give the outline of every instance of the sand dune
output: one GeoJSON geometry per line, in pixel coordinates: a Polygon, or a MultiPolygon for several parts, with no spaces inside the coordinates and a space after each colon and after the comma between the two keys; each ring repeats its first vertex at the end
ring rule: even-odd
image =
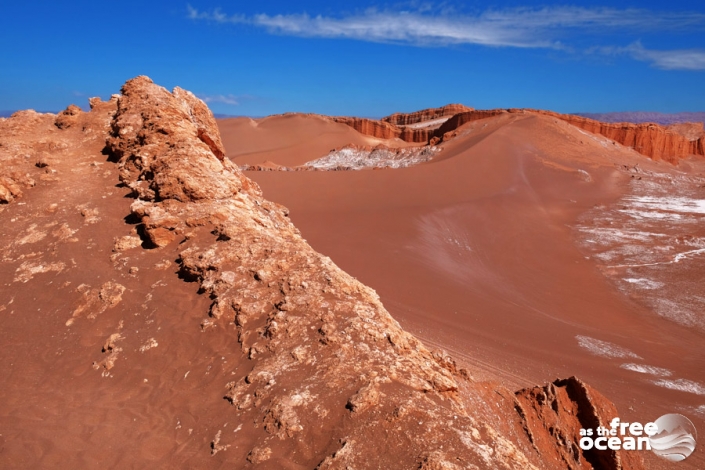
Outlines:
{"type": "MultiPolygon", "coordinates": [[[[547,115],[508,113],[462,125],[432,161],[404,169],[379,171],[294,173],[248,172],[268,197],[290,208],[292,219],[313,247],[335,260],[345,270],[376,289],[392,314],[408,329],[428,343],[444,347],[463,359],[476,375],[500,376],[514,388],[575,372],[608,393],[626,418],[637,420],[679,410],[703,422],[697,411],[703,396],[664,386],[663,380],[620,366],[635,359],[601,355],[599,347],[589,348],[577,338],[589,338],[632,351],[649,370],[667,369],[682,379],[704,384],[705,358],[702,353],[703,330],[663,314],[654,307],[660,292],[620,288],[624,278],[635,277],[628,269],[616,270],[599,254],[612,250],[657,251],[676,247],[685,234],[697,244],[705,241],[702,215],[693,215],[692,223],[665,231],[665,238],[635,246],[606,242],[598,252],[583,231],[592,224],[622,227],[631,217],[623,210],[625,198],[667,191],[690,193],[703,184],[703,159],[692,159],[677,166],[648,159],[631,149],[547,115]],[[607,213],[610,221],[595,222],[607,213]]],[[[703,305],[682,291],[689,277],[688,291],[703,293],[698,281],[705,271],[705,257],[699,255],[678,266],[679,270],[665,269],[644,274],[664,284],[678,280],[680,288],[662,290],[673,311],[702,312],[703,305]]],[[[687,462],[697,468],[703,461],[692,456],[687,462]]],[[[226,146],[228,129],[222,126],[226,146]]]]}
{"type": "Polygon", "coordinates": [[[230,160],[239,165],[245,164],[256,165],[270,161],[281,166],[297,166],[324,156],[331,150],[350,144],[362,146],[374,146],[381,144],[391,147],[401,147],[410,145],[399,140],[393,141],[378,139],[360,134],[344,124],[332,122],[326,117],[309,114],[292,114],[267,117],[255,120],[250,118],[231,118],[218,121],[230,160]]]}

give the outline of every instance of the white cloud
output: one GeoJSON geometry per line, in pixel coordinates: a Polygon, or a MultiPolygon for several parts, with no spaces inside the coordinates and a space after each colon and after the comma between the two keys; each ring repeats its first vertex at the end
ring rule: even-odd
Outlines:
{"type": "Polygon", "coordinates": [[[690,28],[697,28],[705,25],[705,14],[695,13],[658,13],[640,9],[591,8],[561,6],[540,8],[517,8],[501,10],[490,10],[473,15],[443,13],[439,15],[432,15],[428,9],[412,11],[382,11],[371,9],[359,14],[340,17],[312,16],[305,14],[275,15],[260,14],[249,17],[241,15],[227,15],[218,10],[203,12],[188,6],[188,17],[195,20],[206,20],[222,23],[247,24],[266,29],[269,33],[307,37],[342,38],[375,42],[386,42],[425,46],[440,46],[454,44],[542,48],[562,48],[560,39],[571,32],[594,33],[636,31],[678,31],[690,28]]]}
{"type": "Polygon", "coordinates": [[[240,105],[240,98],[231,94],[227,95],[207,95],[199,94],[198,97],[206,103],[221,103],[229,105],[240,105]]]}
{"type": "Polygon", "coordinates": [[[652,50],[644,48],[639,41],[623,49],[630,54],[634,59],[649,62],[657,68],[668,70],[705,70],[705,50],[701,49],[665,50],[652,50]]]}

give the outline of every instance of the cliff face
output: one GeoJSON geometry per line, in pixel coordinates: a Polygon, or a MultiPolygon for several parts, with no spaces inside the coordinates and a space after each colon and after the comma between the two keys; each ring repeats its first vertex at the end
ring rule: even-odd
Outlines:
{"type": "Polygon", "coordinates": [[[589,451],[582,451],[571,436],[579,433],[580,429],[595,429],[600,426],[609,428],[609,420],[605,420],[605,416],[619,416],[614,406],[593,388],[576,378],[572,377],[564,380],[557,380],[545,386],[529,388],[516,392],[517,404],[516,408],[521,417],[532,444],[541,451],[545,466],[563,467],[573,469],[634,468],[641,466],[641,460],[633,453],[612,450],[600,451],[593,449],[589,451]]]}
{"type": "Polygon", "coordinates": [[[451,104],[438,108],[430,108],[411,113],[395,113],[389,116],[384,117],[381,120],[395,125],[402,126],[435,120],[444,117],[449,117],[459,113],[471,111],[474,110],[461,104],[451,104]]]}
{"type": "Polygon", "coordinates": [[[441,123],[432,122],[427,126],[413,126],[427,122],[450,117],[459,113],[467,112],[473,109],[459,104],[452,104],[439,108],[431,108],[408,114],[396,113],[378,120],[350,117],[337,117],[331,118],[336,122],[347,124],[352,127],[360,133],[382,139],[399,139],[409,142],[424,144],[428,143],[430,139],[437,135],[437,129],[441,123]]]}
{"type": "MultiPolygon", "coordinates": [[[[125,265],[159,252],[170,258],[155,266],[176,266],[177,273],[162,272],[172,285],[168,298],[176,295],[181,280],[198,283],[200,296],[211,304],[192,325],[193,304],[175,305],[168,318],[184,317],[186,328],[202,331],[199,344],[212,343],[214,356],[237,356],[227,378],[210,374],[213,358],[206,369],[189,342],[173,343],[170,352],[177,357],[183,354],[190,370],[173,382],[157,372],[142,382],[152,363],[140,355],[159,344],[139,337],[156,318],[126,310],[129,334],[120,319],[117,332],[108,337],[94,368],[111,378],[119,353],[132,355],[118,367],[135,370],[138,386],[153,388],[155,396],[179,398],[171,390],[187,395],[186,403],[203,403],[227,419],[210,442],[190,438],[192,429],[181,429],[181,419],[199,423],[191,408],[159,407],[159,420],[169,423],[159,445],[173,445],[170,455],[188,449],[189,462],[180,465],[200,468],[214,454],[223,465],[263,468],[418,468],[432,469],[489,468],[518,469],[589,468],[593,460],[578,448],[577,425],[587,423],[581,415],[604,424],[617,412],[607,400],[576,380],[583,393],[555,393],[566,411],[556,420],[537,393],[522,390],[516,394],[497,384],[477,382],[441,351],[432,352],[400,326],[385,309],[374,291],[339,269],[330,259],[312,250],[289,220],[287,209],[263,198],[260,189],[223,156],[221,142],[212,115],[203,102],[178,87],[172,93],[141,76],[123,85],[122,94],[105,103],[95,100],[90,114],[70,109],[59,117],[28,114],[0,122],[0,129],[11,136],[1,141],[4,147],[23,144],[27,150],[84,144],[79,153],[61,152],[67,180],[41,190],[61,192],[62,197],[87,199],[79,207],[86,226],[97,232],[85,241],[110,239],[110,228],[135,226],[132,234],[116,238],[112,255],[93,253],[86,266],[116,268],[107,274],[120,277],[95,288],[76,282],[82,303],[67,324],[95,322],[96,316],[125,304],[146,268],[121,271],[125,265]],[[183,386],[194,362],[204,366],[205,372],[198,381],[222,380],[222,392],[205,396],[183,386]],[[111,215],[117,201],[126,208],[124,197],[109,201],[94,189],[98,183],[114,191],[116,168],[121,186],[128,188],[134,199],[128,212],[111,215]],[[111,162],[92,161],[86,155],[103,147],[111,162]],[[93,171],[102,171],[102,177],[76,185],[93,171]],[[141,342],[128,349],[131,334],[141,342]],[[235,432],[221,432],[231,422],[235,432]]],[[[16,269],[23,286],[36,274],[71,269],[69,260],[83,262],[81,250],[64,253],[61,240],[45,255],[32,251],[32,266],[16,269]]],[[[626,457],[607,459],[601,469],[642,469],[640,462],[626,457]]],[[[132,417],[147,415],[141,398],[131,389],[124,404],[132,417]]],[[[135,420],[120,421],[119,438],[131,440],[135,420]]],[[[77,242],[81,234],[67,227],[55,230],[56,236],[77,242]]],[[[158,294],[159,282],[152,284],[143,308],[158,294]]],[[[42,217],[51,218],[57,206],[39,207],[42,217]]],[[[79,391],[87,394],[97,382],[87,380],[79,391]]],[[[24,173],[28,166],[24,157],[13,163],[24,173]]],[[[7,254],[1,262],[21,263],[7,254]]],[[[92,440],[92,444],[109,448],[109,443],[92,440]]],[[[50,282],[40,289],[60,289],[50,282]]],[[[113,388],[122,383],[119,378],[109,383],[113,388]]],[[[57,355],[56,368],[66,359],[57,355]]],[[[3,166],[0,176],[4,178],[9,166],[3,166]]]]}
{"type": "MultiPolygon", "coordinates": [[[[393,125],[398,122],[422,122],[425,116],[433,116],[435,110],[426,110],[407,115],[395,114],[380,121],[354,118],[335,118],[336,122],[341,122],[349,125],[364,134],[386,139],[399,138],[407,142],[426,143],[436,143],[452,136],[446,135],[466,123],[506,113],[528,112],[557,118],[592,133],[597,134],[629,147],[650,158],[675,164],[681,159],[693,155],[705,155],[705,134],[700,123],[689,123],[666,127],[651,123],[634,124],[630,123],[605,123],[582,117],[539,110],[507,109],[496,109],[492,110],[469,110],[456,113],[436,128],[423,128],[415,129],[393,125]]],[[[447,112],[454,110],[456,105],[449,105],[447,112]]]]}
{"type": "Polygon", "coordinates": [[[527,112],[553,117],[592,133],[600,135],[629,147],[650,158],[657,160],[664,160],[674,164],[680,159],[692,155],[705,155],[703,148],[704,137],[701,124],[690,123],[667,127],[649,123],[640,124],[624,123],[605,123],[582,117],[539,110],[503,109],[474,111],[457,114],[444,123],[436,132],[435,137],[441,137],[468,122],[491,117],[508,112],[512,113],[527,112]]]}
{"type": "Polygon", "coordinates": [[[401,129],[394,125],[383,121],[364,118],[344,117],[335,117],[331,118],[334,122],[346,124],[362,134],[383,139],[390,139],[401,138],[401,129]]]}
{"type": "Polygon", "coordinates": [[[539,111],[540,114],[556,117],[584,130],[604,136],[625,146],[631,147],[638,152],[656,160],[664,160],[674,164],[679,160],[690,155],[705,155],[703,151],[703,137],[692,139],[692,126],[680,126],[671,128],[651,123],[634,124],[630,123],[605,123],[573,115],[566,115],[543,111],[539,111]]]}

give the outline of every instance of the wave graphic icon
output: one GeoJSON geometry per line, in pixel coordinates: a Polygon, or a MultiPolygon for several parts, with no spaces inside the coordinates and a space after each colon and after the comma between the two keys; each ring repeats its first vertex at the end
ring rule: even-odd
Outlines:
{"type": "Polygon", "coordinates": [[[658,428],[658,432],[654,435],[650,437],[650,442],[652,451],[661,457],[667,460],[677,462],[683,460],[692,454],[695,449],[697,433],[694,424],[687,418],[679,414],[666,414],[654,421],[658,428]]]}

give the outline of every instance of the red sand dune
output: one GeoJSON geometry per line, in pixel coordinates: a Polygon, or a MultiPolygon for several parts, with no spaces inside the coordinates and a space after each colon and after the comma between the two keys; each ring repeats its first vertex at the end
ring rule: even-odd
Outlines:
{"type": "Polygon", "coordinates": [[[293,114],[277,115],[259,119],[243,118],[231,118],[218,121],[225,146],[228,150],[228,157],[237,165],[248,164],[255,165],[271,161],[280,165],[293,167],[326,155],[330,150],[350,144],[365,146],[374,146],[382,143],[391,147],[409,146],[406,142],[385,140],[361,134],[343,124],[332,122],[328,117],[312,114],[293,114]]]}

